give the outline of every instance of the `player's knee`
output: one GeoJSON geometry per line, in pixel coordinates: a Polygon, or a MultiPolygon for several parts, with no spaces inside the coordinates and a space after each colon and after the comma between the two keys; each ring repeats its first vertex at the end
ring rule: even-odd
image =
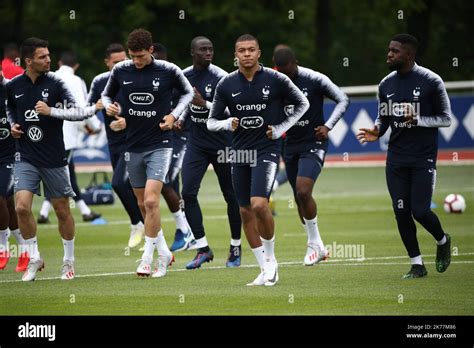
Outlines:
{"type": "Polygon", "coordinates": [[[15,210],[18,216],[26,216],[30,214],[31,214],[31,208],[26,204],[20,201],[17,201],[16,203],[15,210]]]}
{"type": "Polygon", "coordinates": [[[158,200],[153,197],[146,197],[144,200],[143,205],[146,211],[151,211],[157,209],[158,209],[159,205],[158,200]]]}
{"type": "Polygon", "coordinates": [[[241,217],[241,218],[244,223],[252,219],[253,215],[253,213],[251,207],[240,207],[239,209],[241,217]]]}
{"type": "Polygon", "coordinates": [[[416,208],[412,210],[413,218],[418,221],[423,221],[430,212],[430,210],[428,209],[424,209],[416,208]]]}
{"type": "Polygon", "coordinates": [[[197,194],[192,193],[184,191],[182,193],[182,199],[184,200],[185,204],[189,206],[191,204],[197,203],[197,194]]]}
{"type": "Polygon", "coordinates": [[[304,188],[297,188],[296,193],[296,197],[299,202],[304,204],[312,199],[312,194],[311,190],[304,188]]]}
{"type": "Polygon", "coordinates": [[[259,200],[253,200],[251,203],[252,210],[254,211],[257,216],[262,216],[266,214],[269,210],[268,201],[263,199],[259,200]]]}
{"type": "Polygon", "coordinates": [[[403,222],[407,220],[411,220],[412,218],[412,213],[410,209],[394,207],[394,211],[396,220],[399,222],[403,222]]]}
{"type": "Polygon", "coordinates": [[[63,221],[65,220],[71,215],[69,206],[66,204],[62,204],[58,205],[55,205],[54,208],[56,215],[59,221],[63,221]]]}

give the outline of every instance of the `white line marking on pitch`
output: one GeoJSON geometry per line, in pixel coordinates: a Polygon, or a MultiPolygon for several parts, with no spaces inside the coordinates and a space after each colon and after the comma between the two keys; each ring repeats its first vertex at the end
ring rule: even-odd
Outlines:
{"type": "MultiPolygon", "coordinates": [[[[353,259],[330,259],[329,261],[320,263],[321,266],[363,266],[380,265],[384,266],[397,265],[405,265],[409,262],[375,262],[363,263],[364,261],[371,260],[386,260],[407,258],[407,256],[389,256],[387,257],[381,257],[365,258],[361,259],[357,258],[353,259]]],[[[106,273],[94,274],[76,275],[76,278],[104,277],[109,276],[130,275],[137,274],[134,272],[118,272],[114,273],[106,273]]],[[[299,261],[297,262],[294,261],[290,262],[278,262],[279,266],[288,266],[303,265],[303,263],[299,261]]],[[[203,270],[216,270],[225,269],[228,267],[222,266],[212,266],[203,268],[203,270]]],[[[474,264],[474,261],[469,260],[467,261],[452,261],[451,264],[474,264]]],[[[43,278],[37,278],[36,281],[49,280],[59,280],[61,277],[47,277],[43,278]]],[[[10,283],[21,282],[21,279],[17,279],[13,280],[6,280],[0,281],[0,284],[5,283],[10,283]]],[[[240,268],[255,268],[260,267],[256,264],[251,264],[247,265],[241,265],[240,268]]],[[[170,269],[169,272],[181,272],[186,271],[191,272],[190,270],[184,269],[170,269]]],[[[465,256],[474,255],[474,252],[470,252],[466,253],[459,253],[458,256],[465,256]]],[[[425,262],[425,264],[434,264],[434,260],[429,262],[425,262]]],[[[425,257],[433,257],[436,255],[422,255],[425,257]]]]}

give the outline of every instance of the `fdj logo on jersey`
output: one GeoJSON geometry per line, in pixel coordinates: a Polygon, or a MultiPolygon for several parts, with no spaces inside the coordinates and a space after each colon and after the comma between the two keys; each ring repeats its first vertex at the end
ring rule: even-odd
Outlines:
{"type": "Polygon", "coordinates": [[[138,105],[148,105],[152,104],[154,100],[154,96],[152,94],[148,93],[133,93],[129,95],[129,99],[131,103],[138,105]]]}

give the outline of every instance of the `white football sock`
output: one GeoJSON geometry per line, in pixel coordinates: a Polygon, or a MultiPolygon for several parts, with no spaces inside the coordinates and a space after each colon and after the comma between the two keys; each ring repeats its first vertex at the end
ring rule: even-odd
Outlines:
{"type": "Polygon", "coordinates": [[[157,238],[156,236],[157,243],[156,248],[157,246],[158,255],[164,255],[169,254],[171,253],[167,245],[162,228],[158,233],[157,238]]]}
{"type": "Polygon", "coordinates": [[[50,210],[52,205],[51,204],[48,200],[44,200],[42,204],[42,206],[40,210],[40,215],[45,216],[43,217],[48,217],[49,213],[50,210]]]}
{"type": "Polygon", "coordinates": [[[412,265],[419,264],[417,265],[422,265],[423,263],[421,255],[411,258],[410,259],[412,265]]]}
{"type": "Polygon", "coordinates": [[[445,244],[447,241],[446,235],[444,235],[442,239],[440,241],[436,241],[436,244],[440,246],[445,244]]]}
{"type": "Polygon", "coordinates": [[[305,218],[303,218],[305,222],[304,226],[308,236],[308,243],[315,243],[322,249],[320,250],[324,250],[324,245],[320,236],[320,235],[317,222],[317,216],[313,219],[309,220],[305,218]]]}
{"type": "Polygon", "coordinates": [[[8,232],[10,232],[9,228],[8,228],[4,230],[0,230],[0,252],[4,252],[9,250],[8,240],[10,233],[8,232]]]}
{"type": "Polygon", "coordinates": [[[203,248],[208,246],[208,244],[206,236],[205,236],[201,238],[196,240],[196,248],[203,248]]]}
{"type": "Polygon", "coordinates": [[[271,239],[269,240],[263,239],[265,238],[260,238],[262,242],[264,250],[265,258],[266,261],[269,262],[274,260],[275,258],[274,254],[275,236],[271,239]]]}
{"type": "Polygon", "coordinates": [[[259,265],[261,270],[263,271],[265,260],[265,258],[264,247],[262,246],[259,247],[251,249],[255,256],[259,265]]]}
{"type": "Polygon", "coordinates": [[[40,255],[38,247],[37,237],[35,235],[35,237],[28,239],[24,239],[25,243],[25,247],[30,257],[31,262],[32,261],[36,261],[40,259],[40,255]]]}
{"type": "Polygon", "coordinates": [[[144,228],[144,226],[143,222],[139,221],[138,223],[134,225],[132,224],[131,223],[131,228],[144,228]]]}
{"type": "Polygon", "coordinates": [[[24,244],[24,240],[19,229],[19,228],[16,229],[11,231],[11,233],[15,238],[17,242],[18,245],[24,244]]]}
{"type": "Polygon", "coordinates": [[[233,246],[240,246],[241,244],[241,239],[231,239],[230,245],[233,246]]]}
{"type": "Polygon", "coordinates": [[[74,262],[75,259],[74,254],[74,244],[75,238],[71,239],[73,240],[68,240],[62,239],[64,249],[64,253],[63,262],[70,261],[74,262]]]}
{"type": "Polygon", "coordinates": [[[148,263],[152,263],[153,259],[153,256],[155,248],[157,248],[158,241],[158,237],[151,237],[145,236],[145,240],[144,251],[141,259],[148,263]]]}
{"type": "Polygon", "coordinates": [[[91,210],[90,209],[84,201],[85,200],[80,200],[76,202],[76,206],[80,209],[82,215],[87,215],[91,214],[91,210]]]}
{"type": "Polygon", "coordinates": [[[174,218],[176,223],[176,228],[179,229],[184,233],[186,233],[188,230],[188,226],[184,212],[180,209],[177,212],[173,213],[174,218]]]}
{"type": "Polygon", "coordinates": [[[24,240],[19,229],[18,228],[16,229],[10,232],[12,233],[15,238],[17,242],[18,246],[19,253],[20,255],[25,251],[24,248],[25,241],[24,240]]]}

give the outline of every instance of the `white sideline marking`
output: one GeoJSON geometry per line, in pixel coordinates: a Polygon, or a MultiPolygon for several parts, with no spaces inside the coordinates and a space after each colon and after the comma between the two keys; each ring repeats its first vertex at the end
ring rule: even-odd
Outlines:
{"type": "MultiPolygon", "coordinates": [[[[365,258],[361,259],[357,258],[351,259],[329,259],[329,261],[320,263],[319,265],[326,266],[361,266],[380,265],[384,266],[399,265],[407,265],[409,262],[375,262],[363,263],[364,261],[371,260],[407,259],[407,256],[389,256],[387,257],[381,257],[365,258]]],[[[88,274],[80,275],[76,275],[75,278],[83,278],[100,277],[126,275],[133,275],[137,272],[116,272],[112,273],[88,274]]],[[[278,266],[286,266],[303,265],[302,261],[293,261],[289,262],[279,262],[278,266]]],[[[228,267],[222,266],[210,266],[202,269],[207,270],[214,270],[225,269],[228,267]]],[[[469,260],[467,261],[452,261],[451,264],[474,264],[474,260],[469,260]]],[[[49,280],[58,280],[62,278],[58,277],[45,277],[43,278],[37,278],[36,281],[49,280]]],[[[6,280],[0,281],[0,284],[5,283],[23,282],[20,278],[13,280],[6,280]]],[[[240,268],[256,268],[260,266],[256,264],[252,264],[248,265],[241,265],[240,268]]],[[[192,272],[192,270],[188,270],[183,268],[184,269],[171,269],[167,272],[184,272],[182,271],[192,272]]],[[[470,252],[466,253],[460,253],[456,256],[467,256],[474,255],[474,252],[470,252]]],[[[433,257],[437,255],[423,255],[423,257],[433,257]]],[[[434,261],[425,262],[425,264],[434,264],[434,261]]]]}

